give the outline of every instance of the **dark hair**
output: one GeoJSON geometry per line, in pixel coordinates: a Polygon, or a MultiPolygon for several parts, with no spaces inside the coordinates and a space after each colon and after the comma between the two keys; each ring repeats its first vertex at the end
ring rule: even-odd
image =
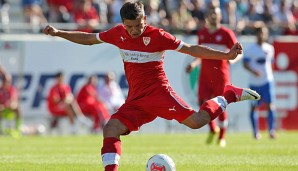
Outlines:
{"type": "Polygon", "coordinates": [[[268,30],[268,28],[266,26],[262,24],[263,25],[261,25],[257,27],[256,26],[255,33],[257,34],[263,31],[264,30],[268,30]]]}
{"type": "Polygon", "coordinates": [[[60,71],[56,73],[55,78],[59,78],[59,77],[63,76],[63,73],[64,72],[60,71]]]}
{"type": "Polygon", "coordinates": [[[126,19],[130,20],[134,20],[140,17],[144,16],[144,6],[142,2],[140,1],[129,1],[131,2],[127,2],[121,7],[120,12],[121,18],[123,22],[126,19]]]}

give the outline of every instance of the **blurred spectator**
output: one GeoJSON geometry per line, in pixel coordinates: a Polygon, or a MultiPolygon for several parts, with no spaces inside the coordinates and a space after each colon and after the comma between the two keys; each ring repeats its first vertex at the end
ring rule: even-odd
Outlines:
{"type": "Polygon", "coordinates": [[[177,10],[175,10],[172,12],[172,16],[171,25],[173,32],[179,32],[184,31],[182,32],[190,33],[194,30],[196,29],[196,23],[191,14],[189,10],[187,2],[183,0],[179,0],[178,6],[177,10]]]}
{"type": "Polygon", "coordinates": [[[192,11],[191,9],[191,14],[196,23],[197,28],[195,29],[198,30],[204,27],[206,23],[205,18],[205,5],[204,0],[191,0],[191,2],[193,6],[192,11]]]}
{"type": "MultiPolygon", "coordinates": [[[[19,133],[20,133],[21,117],[19,105],[18,93],[16,88],[11,84],[11,76],[8,74],[4,74],[2,78],[2,84],[0,88],[0,123],[1,123],[1,118],[3,118],[10,117],[15,118],[15,130],[19,133]],[[8,115],[12,115],[13,116],[8,116],[8,115]]],[[[0,133],[2,132],[2,128],[1,124],[0,125],[0,133]]]]}
{"type": "Polygon", "coordinates": [[[49,13],[47,14],[49,15],[48,18],[49,22],[59,22],[66,23],[71,21],[71,14],[73,11],[73,4],[74,4],[73,0],[48,0],[49,13]]]}
{"type": "Polygon", "coordinates": [[[90,0],[75,0],[76,4],[74,10],[73,17],[74,15],[74,20],[78,25],[78,30],[80,31],[89,32],[93,32],[97,25],[98,27],[99,23],[99,17],[97,12],[94,6],[92,6],[92,1],[90,0]]]}
{"type": "Polygon", "coordinates": [[[236,7],[236,12],[237,20],[242,19],[240,18],[244,17],[248,10],[248,3],[247,1],[249,0],[235,0],[237,6],[236,7]]]}
{"type": "Polygon", "coordinates": [[[161,25],[163,26],[162,28],[169,30],[171,26],[170,25],[170,21],[172,18],[170,10],[171,10],[170,5],[170,0],[160,0],[159,7],[159,11],[161,18],[161,25]]]}
{"type": "Polygon", "coordinates": [[[9,22],[9,5],[6,0],[0,0],[0,23],[3,24],[8,24],[9,22]]]}
{"type": "Polygon", "coordinates": [[[109,72],[105,75],[104,80],[105,81],[100,82],[98,86],[98,91],[101,98],[112,113],[113,113],[125,102],[125,98],[120,87],[116,81],[115,80],[115,75],[113,72],[109,72]]]}
{"type": "Polygon", "coordinates": [[[96,10],[98,14],[99,17],[100,15],[100,23],[102,24],[106,24],[108,23],[108,19],[107,16],[108,10],[106,0],[92,0],[92,4],[96,10]]]}
{"type": "Polygon", "coordinates": [[[295,19],[295,22],[297,26],[298,16],[298,1],[296,0],[294,0],[292,3],[291,10],[295,19]]]}
{"type": "Polygon", "coordinates": [[[237,7],[236,2],[233,0],[231,1],[225,2],[225,6],[224,6],[226,14],[226,16],[223,16],[223,20],[222,22],[223,24],[227,24],[228,26],[229,27],[233,29],[236,27],[237,17],[236,18],[237,7]]]}
{"type": "Polygon", "coordinates": [[[280,3],[279,10],[275,13],[274,14],[274,21],[277,26],[277,27],[281,28],[280,34],[295,34],[296,32],[295,19],[291,10],[290,9],[289,2],[286,0],[281,0],[280,3]]]}
{"type": "Polygon", "coordinates": [[[237,32],[244,34],[252,34],[254,31],[256,27],[258,27],[263,24],[262,18],[261,14],[258,13],[256,9],[257,3],[258,2],[251,0],[253,1],[249,1],[248,8],[248,9],[247,13],[246,13],[244,18],[237,23],[237,32]]]}
{"type": "Polygon", "coordinates": [[[153,25],[157,27],[162,27],[161,20],[162,22],[162,17],[165,15],[161,15],[159,11],[159,0],[147,0],[144,5],[145,11],[146,16],[147,16],[146,20],[148,24],[153,25]]]}
{"type": "Polygon", "coordinates": [[[22,0],[22,4],[25,20],[27,22],[33,25],[38,25],[42,23],[46,23],[47,21],[43,13],[42,8],[42,0],[22,0]]]}
{"type": "Polygon", "coordinates": [[[76,100],[74,98],[73,94],[72,94],[70,86],[64,83],[64,76],[62,72],[58,72],[55,77],[56,81],[56,82],[51,88],[47,98],[47,105],[52,117],[50,125],[51,130],[52,129],[57,127],[59,119],[62,117],[68,117],[69,120],[71,125],[71,130],[69,130],[73,133],[77,133],[77,129],[75,125],[75,117],[77,117],[79,121],[84,123],[85,125],[85,118],[82,113],[81,110],[78,105],[76,100]]]}
{"type": "Polygon", "coordinates": [[[93,75],[88,78],[88,80],[84,86],[80,89],[77,96],[77,100],[80,107],[85,115],[92,118],[94,123],[93,125],[92,132],[96,133],[100,131],[106,123],[110,117],[109,111],[107,109],[104,104],[104,103],[99,97],[96,89],[97,85],[97,75],[93,75]]]}
{"type": "Polygon", "coordinates": [[[264,10],[262,14],[261,15],[263,21],[266,25],[269,24],[267,25],[272,25],[273,23],[273,16],[271,8],[272,10],[272,3],[268,3],[270,2],[264,4],[264,10]]]}
{"type": "Polygon", "coordinates": [[[108,19],[109,23],[121,23],[122,21],[119,11],[123,4],[124,4],[125,0],[107,0],[108,10],[108,19]]]}

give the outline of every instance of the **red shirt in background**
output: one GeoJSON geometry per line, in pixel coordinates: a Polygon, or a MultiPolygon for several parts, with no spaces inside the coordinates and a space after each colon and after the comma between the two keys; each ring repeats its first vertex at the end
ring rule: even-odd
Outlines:
{"type": "MultiPolygon", "coordinates": [[[[99,23],[99,19],[100,19],[98,14],[95,8],[92,6],[87,12],[83,11],[84,10],[78,9],[74,10],[74,21],[77,23],[84,22],[88,22],[90,20],[97,20],[99,23]]],[[[88,33],[93,32],[93,28],[87,27],[85,28],[81,28],[77,30],[87,32],[90,32],[88,33]]]]}
{"type": "Polygon", "coordinates": [[[77,101],[79,104],[86,103],[90,104],[96,102],[97,102],[96,94],[97,94],[96,88],[92,85],[91,84],[87,84],[83,86],[79,92],[77,96],[77,101]],[[93,95],[90,95],[91,94],[93,95]]]}
{"type": "Polygon", "coordinates": [[[50,90],[49,94],[47,98],[47,102],[48,106],[49,109],[52,114],[66,114],[64,106],[64,104],[62,105],[58,102],[54,100],[56,99],[60,101],[62,101],[68,96],[66,95],[72,94],[70,86],[66,84],[55,84],[50,90]]]}
{"type": "Polygon", "coordinates": [[[62,6],[67,7],[65,8],[69,11],[67,12],[72,12],[73,10],[73,5],[74,1],[72,0],[48,0],[48,5],[58,6],[56,7],[62,6]]]}
{"type": "Polygon", "coordinates": [[[6,87],[1,87],[0,90],[0,104],[4,105],[5,106],[9,106],[12,100],[13,101],[18,99],[18,94],[16,89],[11,85],[12,86],[6,87]]]}

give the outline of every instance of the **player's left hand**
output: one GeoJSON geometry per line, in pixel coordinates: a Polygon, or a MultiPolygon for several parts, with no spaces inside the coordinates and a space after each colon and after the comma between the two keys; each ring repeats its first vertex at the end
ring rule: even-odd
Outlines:
{"type": "Polygon", "coordinates": [[[50,25],[48,25],[44,28],[43,33],[47,35],[56,36],[58,32],[58,31],[59,30],[54,27],[50,25]]]}
{"type": "Polygon", "coordinates": [[[228,53],[228,56],[229,60],[234,59],[239,55],[237,54],[241,54],[243,53],[243,49],[241,44],[238,42],[236,43],[235,43],[228,53]]]}

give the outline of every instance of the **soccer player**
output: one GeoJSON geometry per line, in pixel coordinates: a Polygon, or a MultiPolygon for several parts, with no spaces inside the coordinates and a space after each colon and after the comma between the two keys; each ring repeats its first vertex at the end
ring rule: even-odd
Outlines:
{"type": "Polygon", "coordinates": [[[77,101],[81,109],[85,116],[90,117],[93,119],[93,127],[91,131],[94,133],[98,133],[101,129],[106,123],[109,120],[110,116],[108,109],[105,107],[104,103],[99,97],[96,89],[97,85],[97,76],[95,75],[91,75],[88,79],[87,83],[79,90],[77,97],[77,101]]]}
{"type": "Polygon", "coordinates": [[[52,116],[52,119],[50,125],[51,129],[56,128],[60,117],[68,117],[69,120],[71,125],[71,130],[69,130],[73,133],[77,133],[77,129],[75,125],[75,118],[77,117],[79,121],[85,124],[85,119],[87,119],[83,116],[82,112],[72,94],[70,86],[64,83],[64,75],[62,72],[58,72],[55,77],[56,81],[56,82],[50,89],[50,91],[47,98],[47,105],[50,112],[52,116]]]}
{"type": "MultiPolygon", "coordinates": [[[[5,73],[2,79],[2,84],[0,88],[0,121],[1,123],[1,118],[2,118],[5,112],[13,112],[15,116],[15,130],[18,132],[20,132],[21,119],[21,114],[19,104],[18,93],[16,88],[12,85],[11,80],[11,76],[7,73],[5,73]]],[[[0,123],[0,133],[2,131],[1,128],[2,127],[0,123]]]]}
{"type": "MultiPolygon", "coordinates": [[[[223,94],[225,85],[230,84],[230,65],[229,60],[200,59],[196,59],[186,67],[186,71],[189,72],[193,69],[199,64],[201,64],[201,69],[199,77],[198,92],[198,101],[200,106],[207,100],[223,94]]],[[[237,41],[236,37],[233,31],[221,25],[221,9],[217,6],[210,6],[207,11],[206,20],[206,27],[198,31],[197,35],[198,39],[198,44],[202,45],[206,45],[218,50],[225,51],[230,50],[237,41]]],[[[228,124],[228,117],[227,112],[223,112],[218,118],[219,124],[219,128],[214,120],[209,123],[210,132],[207,139],[207,144],[211,143],[216,133],[219,132],[218,143],[221,147],[225,147],[226,145],[225,135],[228,124]]],[[[238,61],[239,57],[232,62],[238,61]]]]}
{"type": "Polygon", "coordinates": [[[204,46],[187,44],[165,31],[146,24],[146,16],[144,13],[144,5],[139,1],[125,2],[120,11],[120,13],[123,23],[116,26],[106,31],[94,34],[74,31],[63,31],[50,26],[45,27],[44,33],[48,35],[61,37],[70,41],[81,44],[88,45],[98,44],[103,42],[115,45],[119,48],[124,64],[124,68],[129,86],[128,96],[125,102],[111,118],[104,128],[103,133],[104,139],[101,151],[102,157],[102,161],[105,171],[117,171],[121,154],[121,145],[120,136],[129,134],[132,131],[136,131],[143,125],[150,122],[159,117],[169,120],[174,119],[192,129],[197,129],[207,124],[223,112],[228,104],[233,102],[245,100],[258,100],[260,97],[256,92],[249,89],[238,88],[230,85],[226,86],[223,95],[214,98],[204,103],[199,112],[195,111],[184,102],[173,90],[168,81],[163,68],[163,62],[165,50],[174,50],[199,58],[216,59],[220,60],[225,59],[235,59],[237,55],[242,53],[242,47],[238,42],[233,46],[229,52],[218,51],[204,46]]]}
{"type": "Polygon", "coordinates": [[[258,117],[257,110],[263,102],[269,115],[267,118],[270,138],[274,139],[276,137],[275,130],[275,113],[274,100],[275,98],[273,73],[272,68],[273,59],[274,55],[274,47],[270,44],[266,42],[268,38],[268,29],[265,25],[260,27],[256,28],[256,43],[251,46],[247,51],[244,57],[244,64],[243,62],[244,67],[250,74],[250,87],[258,92],[262,97],[261,101],[251,103],[251,110],[250,117],[253,130],[254,138],[258,140],[262,137],[258,129],[258,117]]]}

